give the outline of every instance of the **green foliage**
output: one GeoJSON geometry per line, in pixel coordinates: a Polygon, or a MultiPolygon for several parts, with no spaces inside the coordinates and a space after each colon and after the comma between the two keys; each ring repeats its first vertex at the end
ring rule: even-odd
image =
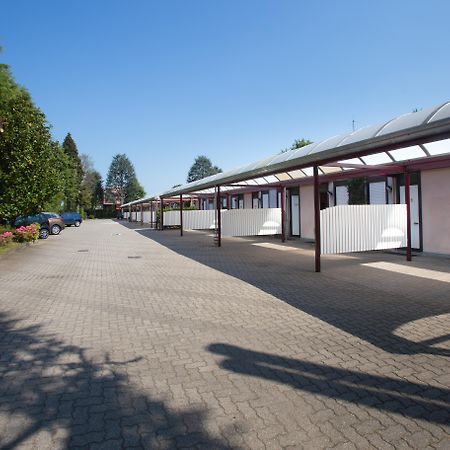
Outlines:
{"type": "Polygon", "coordinates": [[[97,207],[101,205],[103,200],[103,189],[102,178],[99,172],[93,169],[87,172],[86,171],[83,181],[81,185],[80,200],[81,207],[88,210],[93,210],[97,207]]]}
{"type": "Polygon", "coordinates": [[[125,202],[128,202],[136,200],[141,198],[145,196],[145,191],[141,184],[138,181],[136,177],[132,177],[129,181],[126,186],[125,193],[125,202]]]}
{"type": "Polygon", "coordinates": [[[212,175],[223,172],[221,171],[223,170],[216,166],[213,166],[209,158],[203,155],[199,155],[195,160],[188,173],[187,179],[187,183],[199,180],[212,175]]]}
{"type": "Polygon", "coordinates": [[[62,189],[62,181],[60,176],[61,160],[63,153],[58,145],[52,141],[48,125],[44,115],[33,103],[30,96],[26,90],[17,86],[5,67],[1,65],[0,70],[1,75],[0,82],[6,86],[6,90],[0,85],[1,98],[0,103],[0,116],[4,125],[4,130],[0,138],[0,217],[4,219],[11,219],[19,215],[35,213],[43,207],[47,200],[52,198],[62,189]]]}
{"type": "Polygon", "coordinates": [[[145,192],[143,188],[138,181],[136,175],[134,167],[128,157],[124,154],[118,154],[114,156],[108,171],[106,183],[106,188],[114,197],[116,201],[122,203],[135,200],[144,196],[145,192]]]}
{"type": "Polygon", "coordinates": [[[347,187],[349,199],[348,201],[349,205],[358,205],[367,204],[366,187],[366,179],[362,177],[358,178],[353,178],[348,182],[347,187]]]}
{"type": "Polygon", "coordinates": [[[313,142],[307,139],[301,138],[303,139],[297,139],[293,142],[291,146],[280,151],[280,153],[283,153],[303,147],[313,143],[313,142]]]}
{"type": "Polygon", "coordinates": [[[64,187],[64,209],[71,211],[79,210],[80,202],[80,192],[84,174],[81,160],[79,156],[77,146],[70,133],[68,133],[65,138],[62,145],[64,152],[67,157],[66,162],[66,166],[64,169],[64,176],[65,180],[64,187]]]}
{"type": "Polygon", "coordinates": [[[40,224],[31,224],[27,226],[22,226],[16,229],[13,233],[13,240],[20,243],[27,242],[35,242],[39,237],[40,224]]]}

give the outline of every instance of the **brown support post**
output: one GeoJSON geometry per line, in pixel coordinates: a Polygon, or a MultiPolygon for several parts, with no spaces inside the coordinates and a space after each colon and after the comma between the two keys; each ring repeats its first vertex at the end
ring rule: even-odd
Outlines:
{"type": "Polygon", "coordinates": [[[142,203],[141,206],[141,226],[143,226],[144,220],[144,203],[142,203]]]}
{"type": "Polygon", "coordinates": [[[162,231],[164,226],[163,219],[163,213],[164,209],[163,202],[163,198],[160,198],[160,230],[162,231]]]}
{"type": "Polygon", "coordinates": [[[227,202],[227,210],[230,210],[231,209],[230,198],[230,194],[227,194],[227,198],[226,196],[227,202]]]}
{"type": "Polygon", "coordinates": [[[131,222],[132,220],[131,214],[132,210],[131,205],[129,205],[129,216],[128,221],[131,222]]]}
{"type": "Polygon", "coordinates": [[[217,241],[218,247],[221,247],[221,211],[220,192],[220,186],[217,186],[216,209],[217,207],[217,241]]]}
{"type": "Polygon", "coordinates": [[[318,166],[313,166],[314,184],[314,219],[315,241],[315,272],[321,272],[321,264],[320,255],[321,251],[320,230],[320,196],[319,187],[318,166]]]}
{"type": "Polygon", "coordinates": [[[180,236],[183,236],[183,197],[181,193],[180,196],[180,236]]]}
{"type": "Polygon", "coordinates": [[[406,259],[407,261],[411,261],[412,258],[411,253],[411,210],[410,199],[411,201],[410,194],[410,172],[405,171],[404,175],[405,185],[405,199],[407,215],[407,236],[406,259]]]}
{"type": "Polygon", "coordinates": [[[285,213],[285,208],[286,192],[286,188],[282,186],[281,191],[281,236],[282,242],[286,242],[285,218],[286,220],[285,213]]]}

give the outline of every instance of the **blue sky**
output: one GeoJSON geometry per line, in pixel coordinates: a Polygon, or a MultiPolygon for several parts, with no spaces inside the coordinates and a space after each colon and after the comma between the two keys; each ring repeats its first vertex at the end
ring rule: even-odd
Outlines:
{"type": "Polygon", "coordinates": [[[1,5],[0,45],[4,48],[0,61],[10,65],[17,80],[27,87],[53,127],[54,137],[61,141],[70,130],[80,152],[89,154],[104,178],[114,153],[126,153],[134,164],[139,179],[150,195],[185,181],[189,168],[197,155],[204,154],[225,170],[266,157],[290,145],[295,138],[307,138],[314,141],[352,130],[352,119],[360,127],[380,122],[396,115],[449,100],[450,60],[449,1],[445,0],[347,1],[230,0],[88,1],[65,2],[50,0],[42,2],[16,0],[1,5]]]}

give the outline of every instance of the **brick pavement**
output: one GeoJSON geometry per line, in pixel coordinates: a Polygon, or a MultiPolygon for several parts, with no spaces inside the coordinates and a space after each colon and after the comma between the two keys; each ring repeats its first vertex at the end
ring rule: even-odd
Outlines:
{"type": "Polygon", "coordinates": [[[405,275],[391,270],[406,263],[398,255],[380,254],[325,257],[323,274],[314,274],[311,247],[279,244],[275,239],[225,239],[222,249],[212,247],[212,238],[193,231],[180,238],[175,230],[159,232],[104,221],[89,222],[0,259],[0,448],[106,448],[198,448],[217,449],[240,448],[358,448],[450,448],[450,303],[447,259],[416,258],[405,275]],[[422,277],[414,276],[414,268],[422,270],[422,277]],[[369,265],[386,261],[390,266],[369,265]],[[428,279],[426,273],[438,274],[428,279]]]}

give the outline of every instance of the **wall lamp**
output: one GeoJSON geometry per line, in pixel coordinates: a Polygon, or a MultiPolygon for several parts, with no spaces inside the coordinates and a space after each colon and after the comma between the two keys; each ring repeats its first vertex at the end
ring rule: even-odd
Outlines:
{"type": "Polygon", "coordinates": [[[388,185],[386,185],[386,190],[390,192],[392,192],[393,189],[392,186],[388,185]]]}

